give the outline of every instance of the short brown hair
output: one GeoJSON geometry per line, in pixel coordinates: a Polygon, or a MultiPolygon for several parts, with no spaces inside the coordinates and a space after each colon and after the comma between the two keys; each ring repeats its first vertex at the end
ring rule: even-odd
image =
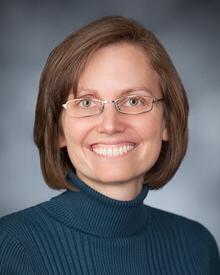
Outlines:
{"type": "Polygon", "coordinates": [[[76,95],[79,77],[88,60],[88,57],[98,49],[111,44],[123,42],[133,43],[142,47],[150,59],[152,67],[160,75],[160,81],[161,91],[164,98],[164,113],[169,139],[166,143],[163,140],[161,151],[158,159],[154,166],[146,173],[145,177],[151,189],[158,189],[165,185],[173,176],[178,168],[185,154],[187,146],[188,134],[187,122],[188,116],[188,102],[184,88],[176,70],[166,51],[153,33],[145,28],[135,21],[121,16],[107,16],[92,22],[69,36],[51,52],[43,70],[40,81],[39,92],[36,108],[34,131],[34,141],[39,150],[41,163],[42,172],[45,180],[50,187],[58,189],[63,188],[72,189],[70,185],[66,180],[66,175],[67,171],[74,168],[69,158],[66,148],[59,148],[59,137],[62,131],[60,120],[62,109],[62,104],[68,99],[71,88],[76,95]]]}

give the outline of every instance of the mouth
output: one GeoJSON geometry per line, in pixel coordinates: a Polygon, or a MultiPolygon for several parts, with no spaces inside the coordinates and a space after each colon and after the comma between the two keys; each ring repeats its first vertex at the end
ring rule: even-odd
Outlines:
{"type": "Polygon", "coordinates": [[[132,143],[122,143],[118,144],[96,144],[91,146],[91,151],[95,153],[97,155],[104,157],[113,158],[122,156],[127,154],[134,149],[137,145],[138,144],[132,143]]]}

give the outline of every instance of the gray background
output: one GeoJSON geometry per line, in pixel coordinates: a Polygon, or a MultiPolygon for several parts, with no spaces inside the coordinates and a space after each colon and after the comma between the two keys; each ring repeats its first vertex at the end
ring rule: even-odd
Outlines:
{"type": "Polygon", "coordinates": [[[38,153],[33,143],[32,138],[35,104],[37,96],[38,82],[42,68],[50,51],[71,32],[92,20],[104,15],[117,14],[127,16],[137,20],[147,27],[154,31],[166,48],[178,70],[188,93],[191,111],[189,120],[190,138],[188,152],[180,169],[171,182],[163,190],[151,192],[144,203],[166,210],[183,215],[203,223],[213,233],[220,247],[220,223],[219,219],[220,203],[220,186],[219,181],[220,171],[220,147],[219,143],[220,129],[220,95],[219,91],[220,83],[219,79],[220,63],[220,11],[218,1],[182,1],[178,0],[126,1],[59,1],[1,1],[0,8],[0,84],[0,172],[1,176],[0,189],[0,216],[22,209],[48,199],[60,192],[51,190],[44,184],[40,170],[38,153]]]}

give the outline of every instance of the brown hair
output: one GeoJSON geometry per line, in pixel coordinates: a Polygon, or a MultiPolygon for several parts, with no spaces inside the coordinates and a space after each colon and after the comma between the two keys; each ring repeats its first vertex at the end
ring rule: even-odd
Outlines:
{"type": "Polygon", "coordinates": [[[126,42],[141,46],[146,52],[151,61],[151,65],[159,75],[162,94],[164,98],[164,114],[169,138],[169,142],[163,142],[160,154],[158,159],[154,166],[146,173],[145,177],[151,189],[157,189],[163,186],[172,178],[179,166],[186,152],[188,136],[187,120],[188,116],[188,104],[186,94],[184,88],[173,64],[164,48],[152,32],[148,30],[135,21],[121,16],[108,16],[97,20],[80,29],[69,36],[51,52],[43,70],[40,81],[39,92],[36,108],[34,131],[34,141],[39,150],[41,163],[41,167],[44,178],[49,186],[56,189],[63,188],[73,189],[66,180],[66,174],[69,169],[74,169],[67,152],[66,148],[59,148],[59,137],[62,131],[60,120],[62,109],[62,105],[67,99],[71,88],[76,94],[79,77],[89,58],[97,49],[115,43],[126,42]]]}

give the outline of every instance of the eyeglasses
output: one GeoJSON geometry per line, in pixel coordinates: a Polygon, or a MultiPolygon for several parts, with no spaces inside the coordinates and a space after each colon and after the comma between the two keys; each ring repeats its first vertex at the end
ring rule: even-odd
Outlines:
{"type": "Polygon", "coordinates": [[[150,96],[134,95],[130,95],[128,96],[119,98],[115,100],[101,100],[88,97],[80,98],[67,101],[66,103],[62,105],[66,110],[68,115],[71,117],[77,117],[75,118],[94,116],[102,113],[104,109],[104,105],[107,103],[113,103],[117,111],[121,113],[126,114],[132,115],[139,114],[151,111],[153,108],[153,104],[160,101],[164,101],[163,97],[158,99],[150,96]]]}

